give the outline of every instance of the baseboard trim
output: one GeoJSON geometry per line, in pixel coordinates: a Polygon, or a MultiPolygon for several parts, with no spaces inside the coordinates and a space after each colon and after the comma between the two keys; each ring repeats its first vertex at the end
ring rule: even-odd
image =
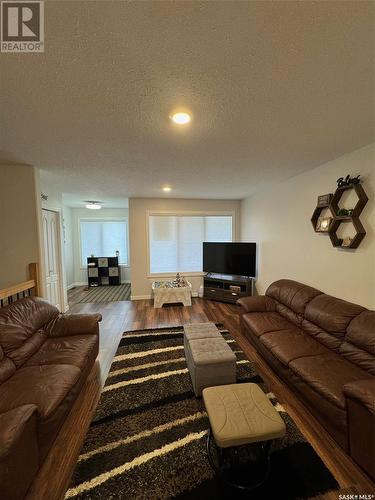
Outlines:
{"type": "MultiPolygon", "coordinates": [[[[69,290],[75,287],[80,286],[86,286],[89,284],[86,282],[76,282],[67,286],[67,290],[69,290]]],[[[120,282],[122,283],[120,284],[130,284],[131,282],[131,280],[125,280],[120,282]]]]}
{"type": "Polygon", "coordinates": [[[135,296],[131,295],[131,300],[146,300],[151,299],[151,295],[150,294],[148,295],[143,295],[135,296]]]}
{"type": "MultiPolygon", "coordinates": [[[[148,300],[152,298],[152,295],[150,294],[146,295],[141,295],[135,296],[131,295],[131,300],[148,300]]],[[[198,292],[192,292],[192,297],[198,297],[198,292]]]]}

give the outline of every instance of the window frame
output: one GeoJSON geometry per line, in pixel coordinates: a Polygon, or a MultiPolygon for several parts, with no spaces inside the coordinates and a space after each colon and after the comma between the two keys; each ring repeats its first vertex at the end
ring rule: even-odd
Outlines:
{"type": "MultiPolygon", "coordinates": [[[[146,210],[146,245],[147,249],[146,254],[146,277],[150,279],[159,278],[168,278],[176,276],[176,272],[159,273],[151,273],[150,266],[150,262],[151,258],[150,253],[151,250],[150,245],[150,216],[193,216],[201,217],[208,216],[232,216],[232,242],[236,242],[236,213],[234,210],[196,211],[186,211],[150,210],[146,210]]],[[[181,271],[185,277],[201,277],[206,274],[202,271],[181,271]]]]}
{"type": "Polygon", "coordinates": [[[126,264],[118,262],[120,267],[129,268],[130,266],[130,259],[129,236],[129,217],[79,217],[78,222],[79,246],[79,254],[80,270],[87,270],[87,264],[85,265],[82,264],[82,241],[81,226],[81,222],[126,222],[126,238],[127,258],[127,262],[126,264]]]}

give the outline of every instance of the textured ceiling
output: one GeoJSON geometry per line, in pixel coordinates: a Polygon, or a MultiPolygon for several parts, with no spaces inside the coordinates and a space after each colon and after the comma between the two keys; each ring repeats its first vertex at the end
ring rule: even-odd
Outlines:
{"type": "Polygon", "coordinates": [[[166,183],[173,186],[172,197],[242,198],[256,189],[296,174],[369,143],[373,140],[374,64],[374,3],[365,1],[243,2],[80,2],[46,1],[45,6],[45,54],[1,54],[1,161],[25,162],[47,170],[54,183],[65,192],[96,199],[106,196],[164,196],[159,187],[166,183]],[[194,118],[190,127],[177,129],[167,117],[177,107],[189,108],[194,118]]]}
{"type": "MultiPolygon", "coordinates": [[[[75,194],[68,193],[63,195],[62,202],[63,200],[63,205],[74,208],[85,208],[87,201],[98,201],[102,204],[103,208],[128,208],[129,204],[128,202],[128,198],[107,196],[103,195],[97,200],[88,200],[82,198],[81,193],[75,194]]],[[[49,182],[47,175],[42,177],[47,178],[47,182],[49,182]]]]}

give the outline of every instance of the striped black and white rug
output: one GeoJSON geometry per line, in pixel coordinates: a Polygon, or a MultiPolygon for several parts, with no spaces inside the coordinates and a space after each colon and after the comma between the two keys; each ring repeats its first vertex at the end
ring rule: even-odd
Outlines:
{"type": "MultiPolygon", "coordinates": [[[[66,498],[83,499],[150,499],[184,498],[188,499],[209,498],[250,498],[222,488],[214,476],[207,459],[205,444],[208,426],[208,421],[202,400],[194,397],[184,355],[182,327],[164,329],[136,331],[124,333],[114,359],[95,415],[79,458],[66,498]]],[[[272,470],[270,478],[262,489],[252,493],[251,498],[274,498],[283,499],[308,498],[339,487],[334,478],[272,393],[267,394],[286,423],[287,436],[274,444],[271,458],[272,470]]],[[[257,383],[267,392],[265,385],[227,330],[221,329],[221,333],[237,356],[238,381],[257,383]]]]}
{"type": "Polygon", "coordinates": [[[125,301],[130,300],[131,292],[131,286],[129,283],[125,283],[117,286],[102,286],[93,288],[89,288],[85,294],[80,298],[79,303],[99,303],[110,302],[125,301]]]}

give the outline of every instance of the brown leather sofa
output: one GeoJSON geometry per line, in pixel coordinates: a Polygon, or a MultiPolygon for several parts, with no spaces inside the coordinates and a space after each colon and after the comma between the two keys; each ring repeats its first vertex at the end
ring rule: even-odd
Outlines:
{"type": "Polygon", "coordinates": [[[294,281],[283,279],[270,285],[264,296],[244,297],[237,302],[243,309],[241,320],[243,334],[278,375],[298,396],[340,446],[374,479],[374,471],[375,453],[374,447],[375,439],[375,311],[370,311],[358,305],[327,295],[316,289],[294,281]]]}
{"type": "Polygon", "coordinates": [[[100,315],[61,315],[56,307],[39,298],[26,298],[0,309],[0,497],[5,500],[9,499],[14,500],[24,498],[28,488],[51,447],[97,357],[99,342],[99,327],[100,315]]]}

